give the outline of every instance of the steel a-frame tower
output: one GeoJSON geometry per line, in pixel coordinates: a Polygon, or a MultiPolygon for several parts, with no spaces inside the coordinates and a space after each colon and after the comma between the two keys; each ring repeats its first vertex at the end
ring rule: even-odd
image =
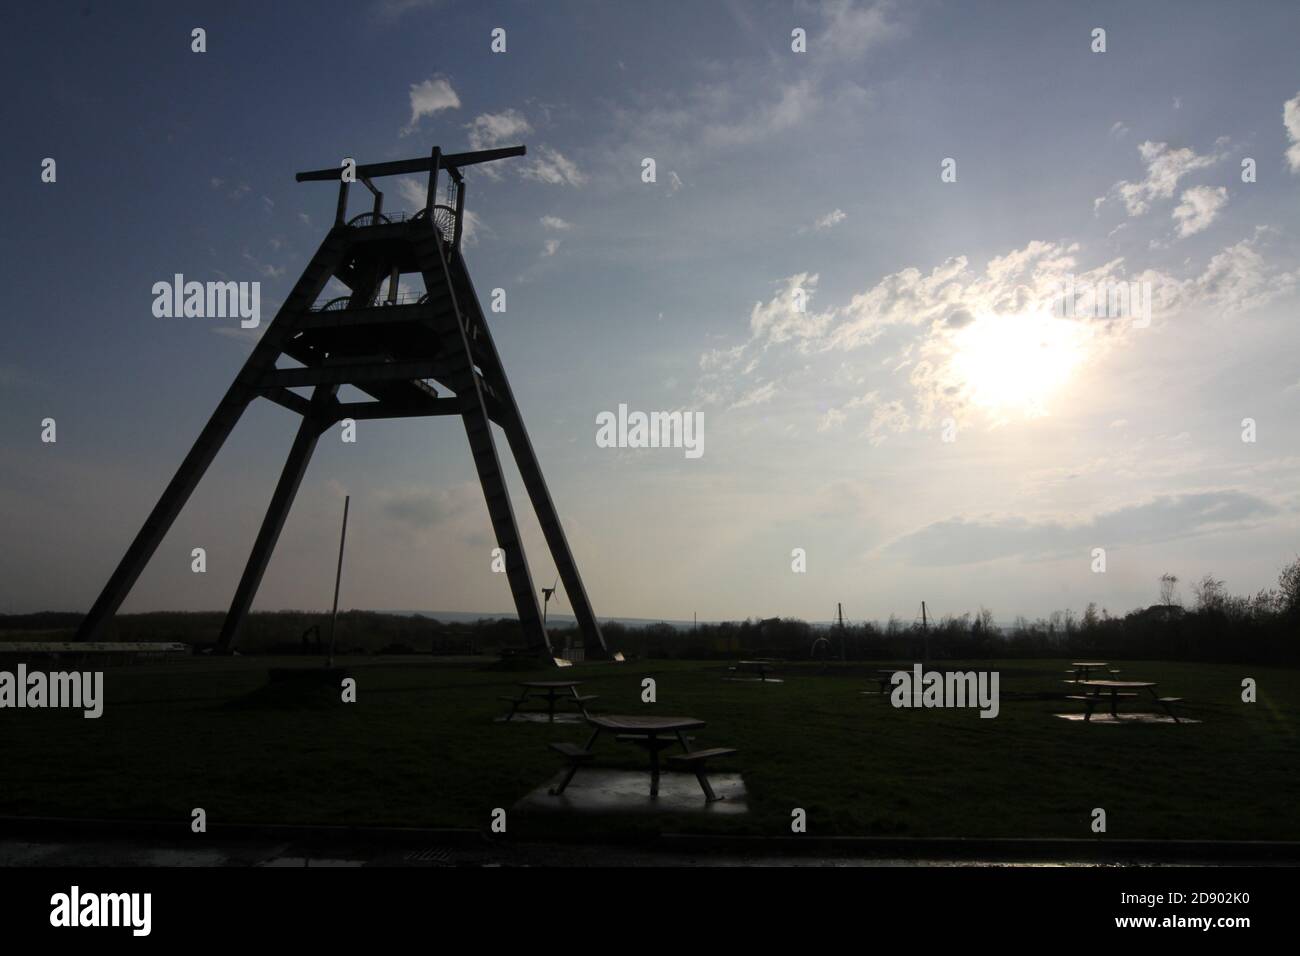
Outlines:
{"type": "Polygon", "coordinates": [[[248,405],[261,396],[300,414],[302,419],[220,634],[219,650],[231,649],[250,607],[321,432],[339,421],[447,415],[461,416],[526,642],[552,654],[491,428],[494,422],[505,434],[588,649],[608,652],[460,251],[466,188],[462,167],[526,154],[521,146],[445,155],[436,146],[429,157],[355,166],[355,178],[373,194],[372,210],[347,219],[350,179],[343,168],[298,173],[297,181],[338,181],[339,193],[335,223],[194,444],[78,630],[78,640],[98,639],[248,405]],[[386,216],[376,178],[423,172],[429,174],[425,208],[413,215],[386,216]],[[416,272],[423,278],[424,294],[398,295],[399,277],[416,272]],[[320,305],[314,304],[332,276],[351,292],[320,305]],[[373,400],[343,403],[336,395],[342,385],[353,385],[373,400]],[[446,174],[448,202],[437,203],[440,174],[446,174]],[[281,356],[298,364],[294,368],[277,367],[281,356]]]}

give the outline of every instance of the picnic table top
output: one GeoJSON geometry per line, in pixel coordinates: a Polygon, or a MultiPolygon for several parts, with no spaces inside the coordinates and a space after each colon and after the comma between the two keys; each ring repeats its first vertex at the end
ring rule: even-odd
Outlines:
{"type": "Polygon", "coordinates": [[[1099,661],[1091,661],[1079,662],[1071,662],[1071,667],[1099,667],[1108,666],[1109,662],[1099,661]]]}
{"type": "Polygon", "coordinates": [[[582,683],[582,681],[526,681],[519,682],[519,686],[538,689],[559,689],[576,687],[582,683]]]}
{"type": "Polygon", "coordinates": [[[625,732],[650,732],[654,733],[696,729],[704,727],[706,722],[695,718],[676,716],[610,715],[594,715],[587,718],[589,723],[602,729],[625,732]]]}
{"type": "Polygon", "coordinates": [[[1083,686],[1095,687],[1103,689],[1145,688],[1149,688],[1157,686],[1155,682],[1108,680],[1081,680],[1076,683],[1083,686]]]}

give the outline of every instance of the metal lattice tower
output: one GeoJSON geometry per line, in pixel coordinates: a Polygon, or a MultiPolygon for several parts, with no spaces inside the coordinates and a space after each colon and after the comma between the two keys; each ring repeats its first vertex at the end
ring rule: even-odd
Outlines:
{"type": "Polygon", "coordinates": [[[98,640],[243,413],[252,400],[263,396],[299,414],[302,419],[220,634],[219,649],[229,651],[238,636],[321,433],[339,421],[450,415],[461,416],[526,641],[552,653],[491,428],[495,422],[506,437],[588,648],[608,651],[571,553],[460,250],[466,191],[462,167],[526,154],[524,146],[445,155],[436,146],[429,157],[355,166],[356,179],[373,194],[373,209],[347,219],[349,185],[338,168],[298,173],[297,181],[339,181],[336,221],[194,444],[78,630],[77,640],[98,640]],[[375,178],[428,172],[426,207],[412,216],[387,217],[375,178]],[[420,273],[426,292],[417,298],[397,295],[401,275],[420,273]],[[314,309],[313,305],[332,276],[351,292],[314,309]],[[371,398],[367,401],[341,402],[336,396],[342,385],[353,385],[371,398]],[[447,174],[449,204],[437,203],[439,175],[447,174]],[[303,367],[277,368],[282,355],[303,367]],[[294,388],[311,388],[307,397],[294,388]]]}

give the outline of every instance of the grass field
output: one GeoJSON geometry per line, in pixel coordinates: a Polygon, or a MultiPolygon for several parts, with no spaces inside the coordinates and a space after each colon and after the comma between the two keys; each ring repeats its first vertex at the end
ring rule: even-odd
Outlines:
{"type": "MultiPolygon", "coordinates": [[[[1159,680],[1162,692],[1185,698],[1196,725],[1087,726],[1052,716],[1081,706],[1061,699],[1064,661],[1019,661],[969,664],[1000,671],[1002,703],[997,719],[980,719],[976,710],[895,710],[882,698],[862,696],[872,664],[847,672],[791,665],[784,684],[728,683],[722,664],[663,662],[580,665],[564,674],[584,681],[603,712],[687,715],[708,721],[695,746],[737,746],[741,754],[719,769],[743,771],[752,806],[749,815],[510,819],[511,833],[604,836],[627,829],[788,835],[791,809],[807,810],[810,834],[970,837],[1088,837],[1091,810],[1104,807],[1111,838],[1300,839],[1300,785],[1296,773],[1300,672],[1270,668],[1125,661],[1124,678],[1159,680]],[[1247,675],[1258,680],[1259,703],[1241,703],[1239,682],[1247,675]],[[640,702],[642,678],[656,678],[658,703],[640,702]]],[[[104,717],[88,721],[75,711],[5,710],[0,716],[0,814],[187,820],[196,806],[217,822],[486,827],[493,807],[507,807],[560,769],[547,741],[585,739],[583,726],[493,722],[518,680],[555,678],[557,672],[509,673],[427,658],[346,660],[358,682],[358,701],[343,705],[337,692],[270,690],[267,667],[302,664],[301,659],[203,658],[106,670],[104,717]]],[[[602,740],[602,759],[640,769],[645,758],[637,748],[602,740]]]]}

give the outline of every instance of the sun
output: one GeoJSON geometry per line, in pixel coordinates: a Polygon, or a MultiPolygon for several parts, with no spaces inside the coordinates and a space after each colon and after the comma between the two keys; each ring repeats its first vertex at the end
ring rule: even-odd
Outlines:
{"type": "Polygon", "coordinates": [[[1031,418],[1048,414],[1050,402],[1066,385],[1087,356],[1089,333],[1083,324],[1041,314],[985,315],[954,333],[949,340],[952,351],[948,366],[954,382],[969,401],[994,416],[1004,418],[1020,415],[1031,418]]]}

